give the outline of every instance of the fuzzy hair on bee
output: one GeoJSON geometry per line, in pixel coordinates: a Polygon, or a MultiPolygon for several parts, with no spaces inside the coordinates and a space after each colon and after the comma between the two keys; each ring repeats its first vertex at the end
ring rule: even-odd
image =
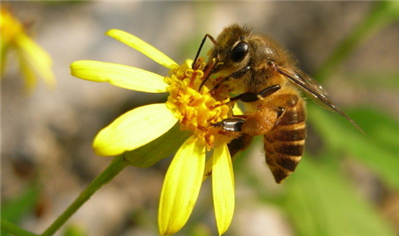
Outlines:
{"type": "Polygon", "coordinates": [[[219,79],[212,90],[215,95],[226,91],[236,95],[230,98],[231,103],[242,101],[245,105],[245,114],[224,120],[216,125],[229,132],[240,132],[241,136],[229,143],[229,149],[232,156],[248,147],[255,136],[263,135],[266,162],[278,184],[294,172],[303,155],[306,135],[306,109],[302,91],[318,103],[338,113],[347,119],[357,128],[361,130],[359,126],[333,103],[329,99],[325,90],[314,80],[298,68],[297,61],[293,55],[268,36],[260,34],[254,34],[248,26],[243,27],[234,24],[225,28],[215,40],[210,34],[206,34],[200,48],[207,37],[215,44],[209,52],[209,58],[206,70],[211,71],[204,80],[202,85],[215,84],[214,78],[219,79]]]}

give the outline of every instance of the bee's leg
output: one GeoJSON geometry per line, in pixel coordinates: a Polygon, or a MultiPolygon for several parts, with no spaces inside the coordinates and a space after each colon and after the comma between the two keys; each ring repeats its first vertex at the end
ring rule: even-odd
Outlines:
{"type": "MultiPolygon", "coordinates": [[[[232,158],[239,152],[245,150],[250,144],[253,138],[251,135],[243,133],[242,135],[237,138],[233,139],[228,145],[229,152],[232,158]]],[[[241,131],[241,127],[245,120],[246,119],[238,118],[229,118],[215,124],[214,125],[214,126],[218,126],[223,128],[224,130],[228,131],[239,132],[241,131]]]]}
{"type": "Polygon", "coordinates": [[[234,118],[228,118],[214,124],[211,124],[216,127],[220,127],[227,131],[240,132],[242,124],[246,121],[244,120],[246,119],[233,117],[234,118]]]}
{"type": "Polygon", "coordinates": [[[250,102],[254,102],[262,99],[269,96],[279,90],[282,87],[278,84],[266,88],[261,91],[258,93],[251,93],[253,92],[244,93],[230,99],[231,102],[237,101],[238,100],[242,100],[240,101],[248,103],[250,102]]]}
{"type": "MultiPolygon", "coordinates": [[[[269,96],[277,91],[281,88],[279,84],[278,84],[266,88],[261,91],[258,93],[244,93],[235,97],[231,98],[230,101],[233,102],[239,100],[243,101],[244,102],[254,102],[269,96]]],[[[239,132],[242,131],[241,128],[246,119],[243,117],[244,118],[238,117],[232,117],[234,118],[229,118],[217,123],[213,124],[213,126],[220,127],[227,131],[239,132]]]]}
{"type": "Polygon", "coordinates": [[[244,73],[246,73],[252,68],[249,66],[245,66],[247,67],[244,67],[234,72],[229,76],[227,77],[230,78],[236,79],[240,78],[246,74],[244,73]]]}
{"type": "Polygon", "coordinates": [[[237,138],[232,140],[228,145],[228,147],[231,157],[234,157],[239,151],[243,151],[244,150],[249,146],[252,141],[253,137],[249,135],[244,133],[243,135],[237,138]]]}
{"type": "MultiPolygon", "coordinates": [[[[250,114],[245,117],[245,122],[238,125],[241,132],[254,136],[262,135],[266,133],[272,129],[278,119],[284,114],[285,110],[283,104],[277,104],[265,103],[261,103],[257,105],[257,110],[254,114],[250,114]]],[[[244,102],[254,102],[262,99],[273,94],[278,91],[282,87],[278,84],[264,89],[258,93],[245,93],[231,99],[231,101],[240,100],[244,102]]]]}
{"type": "Polygon", "coordinates": [[[216,86],[214,86],[212,90],[216,90],[224,83],[230,80],[231,79],[238,79],[245,75],[251,68],[250,66],[246,66],[234,72],[230,75],[221,80],[216,86]]]}

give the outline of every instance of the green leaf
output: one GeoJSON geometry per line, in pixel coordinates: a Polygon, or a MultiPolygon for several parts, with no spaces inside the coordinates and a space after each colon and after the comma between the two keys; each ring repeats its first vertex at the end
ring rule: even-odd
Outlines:
{"type": "Polygon", "coordinates": [[[2,228],[1,235],[8,235],[2,230],[7,229],[12,229],[11,233],[12,232],[25,232],[21,229],[19,227],[12,224],[17,222],[25,215],[29,212],[33,211],[34,208],[38,200],[40,189],[36,185],[32,185],[25,190],[25,192],[6,203],[2,203],[1,210],[1,219],[7,219],[4,224],[6,225],[2,228]],[[6,227],[9,223],[10,227],[6,227]]]}
{"type": "Polygon", "coordinates": [[[387,70],[381,71],[382,70],[376,71],[364,71],[364,68],[362,68],[362,71],[355,71],[351,73],[348,73],[345,79],[351,83],[351,86],[358,88],[373,89],[373,90],[380,89],[384,89],[388,91],[396,92],[399,88],[399,71],[394,70],[388,71],[387,70]]]}
{"type": "Polygon", "coordinates": [[[180,130],[180,124],[179,122],[162,136],[148,144],[135,150],[126,152],[122,154],[127,161],[133,166],[145,168],[153,165],[160,160],[169,156],[176,152],[184,142],[189,137],[190,133],[186,132],[180,130]]]}
{"type": "Polygon", "coordinates": [[[298,235],[315,236],[357,235],[377,235],[381,236],[388,235],[394,235],[394,231],[390,227],[382,218],[378,216],[378,212],[368,203],[357,195],[353,188],[343,176],[337,171],[337,167],[333,165],[311,160],[309,156],[305,156],[301,162],[300,167],[290,179],[284,183],[288,185],[286,198],[283,204],[298,232],[298,235]]]}
{"type": "Polygon", "coordinates": [[[399,160],[398,156],[399,150],[399,124],[394,120],[388,116],[374,110],[368,109],[359,109],[352,112],[347,112],[365,131],[366,135],[362,134],[353,127],[348,121],[336,114],[324,110],[309,103],[309,119],[315,126],[322,136],[329,148],[345,151],[364,163],[373,170],[389,185],[399,190],[399,179],[397,175],[399,168],[399,160]]]}
{"type": "Polygon", "coordinates": [[[353,109],[348,112],[353,119],[357,120],[359,125],[364,128],[365,131],[372,141],[383,147],[396,153],[399,153],[399,122],[389,115],[384,113],[383,111],[378,111],[373,109],[363,108],[356,108],[358,109],[353,109]]]}
{"type": "Polygon", "coordinates": [[[4,236],[9,236],[5,232],[9,233],[13,235],[20,236],[39,236],[23,229],[16,225],[2,218],[1,219],[1,235],[4,236]]]}
{"type": "Polygon", "coordinates": [[[8,202],[2,204],[1,215],[2,218],[7,220],[11,222],[17,222],[21,217],[34,208],[38,200],[39,194],[39,188],[36,186],[31,186],[26,189],[22,194],[13,199],[8,202]]]}
{"type": "Polygon", "coordinates": [[[70,224],[66,226],[65,227],[65,231],[63,232],[63,236],[86,236],[88,235],[87,230],[83,225],[78,223],[73,223],[75,224],[70,224]]]}
{"type": "Polygon", "coordinates": [[[329,77],[337,68],[352,52],[360,43],[364,41],[374,33],[386,26],[386,25],[395,21],[399,20],[399,2],[395,1],[381,1],[379,2],[375,2],[374,6],[364,19],[364,20],[357,25],[352,31],[343,41],[339,43],[331,54],[323,64],[318,71],[314,76],[318,81],[322,81],[329,77]]]}

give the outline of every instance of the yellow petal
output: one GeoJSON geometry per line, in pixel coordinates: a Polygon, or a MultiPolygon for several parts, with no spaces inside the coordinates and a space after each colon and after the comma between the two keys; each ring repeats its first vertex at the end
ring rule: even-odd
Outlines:
{"type": "Polygon", "coordinates": [[[45,50],[44,50],[31,39],[27,36],[25,34],[21,34],[21,35],[17,37],[18,51],[35,71],[42,77],[46,85],[54,89],[56,82],[55,77],[53,73],[51,68],[52,62],[51,58],[45,50]]]}
{"type": "Polygon", "coordinates": [[[220,235],[226,232],[229,227],[233,217],[235,200],[234,181],[234,177],[231,159],[228,149],[227,145],[223,145],[214,149],[213,160],[212,183],[213,194],[213,198],[215,211],[215,216],[219,234],[220,235]]]}
{"type": "Polygon", "coordinates": [[[77,61],[71,64],[71,73],[72,75],[81,79],[98,82],[107,82],[116,86],[133,90],[151,93],[159,93],[166,92],[167,85],[164,81],[164,77],[160,75],[144,70],[137,68],[118,64],[95,61],[81,60],[83,61],[77,61]]]}
{"type": "Polygon", "coordinates": [[[24,58],[23,52],[20,51],[22,50],[16,50],[18,57],[20,69],[23,75],[24,79],[25,86],[25,90],[27,93],[31,93],[36,86],[37,84],[36,76],[31,68],[28,64],[25,57],[24,58]]]}
{"type": "Polygon", "coordinates": [[[175,124],[177,120],[166,106],[165,104],[151,104],[134,109],[120,116],[109,125],[100,131],[95,138],[93,144],[93,148],[98,155],[107,156],[111,156],[120,154],[126,151],[133,150],[146,144],[156,139],[166,132],[175,124]]]}
{"type": "Polygon", "coordinates": [[[175,66],[177,66],[177,63],[160,51],[154,47],[137,37],[124,31],[116,29],[110,29],[106,34],[111,37],[139,51],[156,62],[167,68],[171,69],[175,66]]]}
{"type": "Polygon", "coordinates": [[[5,40],[3,38],[0,43],[1,47],[0,50],[0,73],[1,79],[5,78],[3,76],[5,72],[5,68],[7,64],[6,62],[7,58],[7,53],[9,48],[8,45],[4,45],[3,41],[5,40]]]}
{"type": "Polygon", "coordinates": [[[205,162],[205,147],[195,141],[194,137],[190,137],[180,148],[173,159],[165,177],[161,195],[158,217],[159,229],[161,235],[168,235],[173,234],[180,230],[186,223],[193,209],[199,193],[202,181],[205,162]]]}
{"type": "Polygon", "coordinates": [[[204,170],[203,181],[205,181],[208,177],[212,175],[213,161],[213,157],[211,156],[206,162],[205,168],[204,170]]]}

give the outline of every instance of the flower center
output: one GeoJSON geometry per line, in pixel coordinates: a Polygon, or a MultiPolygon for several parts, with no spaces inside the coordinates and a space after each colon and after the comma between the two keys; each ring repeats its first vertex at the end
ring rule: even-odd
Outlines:
{"type": "Polygon", "coordinates": [[[229,100],[228,96],[219,96],[226,98],[222,100],[217,100],[212,96],[208,87],[203,86],[199,92],[198,90],[203,80],[205,64],[203,58],[200,58],[196,64],[195,69],[191,69],[191,65],[188,61],[184,64],[171,70],[169,77],[165,77],[165,82],[169,85],[168,90],[170,94],[166,103],[167,106],[179,120],[184,130],[190,130],[209,150],[222,144],[230,142],[233,137],[225,132],[219,127],[215,127],[214,124],[232,116],[231,108],[229,105],[229,100]]]}

